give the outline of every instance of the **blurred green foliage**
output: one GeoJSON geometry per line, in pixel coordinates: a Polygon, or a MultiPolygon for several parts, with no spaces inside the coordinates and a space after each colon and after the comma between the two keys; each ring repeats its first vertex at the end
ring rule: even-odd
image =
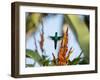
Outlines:
{"type": "Polygon", "coordinates": [[[39,23],[40,23],[42,18],[42,14],[38,13],[31,13],[27,15],[26,18],[26,33],[30,35],[31,35],[34,31],[35,33],[38,28],[39,23]]]}
{"type": "MultiPolygon", "coordinates": [[[[48,57],[49,56],[44,55],[40,56],[39,53],[28,49],[26,51],[26,56],[32,59],[36,62],[41,66],[48,66],[50,61],[48,57]]],[[[27,64],[27,66],[32,66],[32,64],[27,64]]]]}
{"type": "Polygon", "coordinates": [[[65,19],[70,26],[74,33],[76,37],[78,42],[79,42],[80,46],[83,51],[85,57],[87,61],[85,62],[89,63],[89,40],[90,42],[89,38],[90,40],[89,35],[89,31],[87,26],[84,21],[81,20],[78,15],[65,15],[65,19]]]}
{"type": "Polygon", "coordinates": [[[26,56],[30,57],[32,59],[37,62],[41,65],[42,63],[39,61],[42,60],[42,57],[38,54],[39,53],[28,49],[26,51],[26,56]]]}

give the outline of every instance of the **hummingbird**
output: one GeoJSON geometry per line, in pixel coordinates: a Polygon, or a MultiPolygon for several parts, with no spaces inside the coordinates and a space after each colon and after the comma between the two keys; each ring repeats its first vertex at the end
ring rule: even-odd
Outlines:
{"type": "Polygon", "coordinates": [[[57,41],[61,40],[62,36],[58,36],[58,34],[59,33],[55,32],[55,36],[50,36],[50,37],[54,42],[54,46],[56,50],[57,45],[57,41]]]}

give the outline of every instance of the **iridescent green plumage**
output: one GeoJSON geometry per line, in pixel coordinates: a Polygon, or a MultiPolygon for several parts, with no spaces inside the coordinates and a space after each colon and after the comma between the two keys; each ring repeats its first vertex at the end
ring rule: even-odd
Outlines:
{"type": "Polygon", "coordinates": [[[55,32],[55,36],[50,36],[50,37],[54,42],[55,50],[57,46],[57,41],[60,40],[61,40],[62,36],[58,36],[58,34],[59,33],[55,32]]]}

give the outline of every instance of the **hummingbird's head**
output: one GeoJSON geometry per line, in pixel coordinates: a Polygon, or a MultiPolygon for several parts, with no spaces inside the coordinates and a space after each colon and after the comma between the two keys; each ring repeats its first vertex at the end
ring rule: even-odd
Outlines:
{"type": "Polygon", "coordinates": [[[55,34],[57,37],[57,32],[55,34]]]}

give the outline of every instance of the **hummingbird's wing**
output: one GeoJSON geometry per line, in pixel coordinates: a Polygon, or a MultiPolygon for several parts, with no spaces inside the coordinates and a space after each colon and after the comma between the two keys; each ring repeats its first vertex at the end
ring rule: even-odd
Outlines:
{"type": "Polygon", "coordinates": [[[56,38],[52,36],[49,36],[49,38],[51,38],[53,40],[56,38]]]}
{"type": "Polygon", "coordinates": [[[62,36],[60,36],[59,35],[58,40],[60,40],[64,37],[62,36]]]}

